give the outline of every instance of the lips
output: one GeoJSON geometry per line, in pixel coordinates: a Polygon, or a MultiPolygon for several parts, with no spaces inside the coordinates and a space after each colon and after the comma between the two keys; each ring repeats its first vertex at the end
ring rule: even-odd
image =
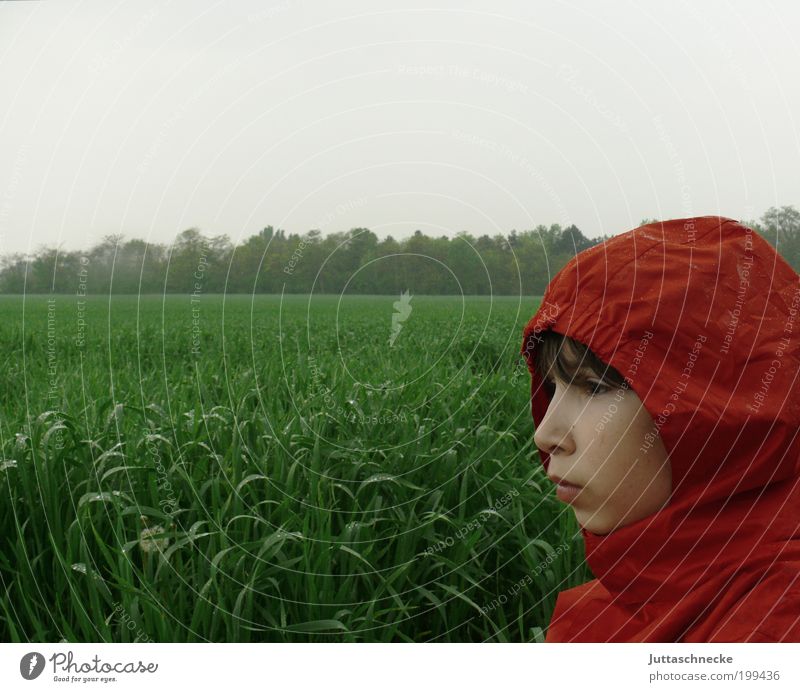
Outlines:
{"type": "Polygon", "coordinates": [[[550,475],[549,477],[551,481],[558,485],[566,487],[570,487],[579,488],[583,486],[572,483],[554,475],[550,475]]]}
{"type": "Polygon", "coordinates": [[[569,482],[556,476],[548,476],[556,485],[556,495],[558,499],[566,503],[572,503],[578,496],[582,488],[581,486],[569,482]]]}

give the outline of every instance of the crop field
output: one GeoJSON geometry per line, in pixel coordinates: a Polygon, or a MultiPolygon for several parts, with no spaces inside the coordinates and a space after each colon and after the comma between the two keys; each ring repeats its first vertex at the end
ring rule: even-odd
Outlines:
{"type": "Polygon", "coordinates": [[[40,296],[0,296],[0,353],[3,360],[0,411],[0,637],[4,641],[66,642],[445,641],[542,641],[558,591],[590,579],[574,515],[554,497],[533,445],[527,368],[518,355],[524,326],[539,299],[396,296],[40,296]]]}

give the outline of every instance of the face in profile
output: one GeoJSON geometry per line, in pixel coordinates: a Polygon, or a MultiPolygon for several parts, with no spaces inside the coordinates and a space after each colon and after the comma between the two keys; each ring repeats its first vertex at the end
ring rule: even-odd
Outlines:
{"type": "Polygon", "coordinates": [[[671,470],[668,455],[652,418],[634,391],[627,386],[618,371],[603,363],[583,345],[552,333],[548,347],[536,361],[548,385],[551,401],[544,417],[535,431],[534,440],[538,448],[550,455],[548,475],[554,482],[564,482],[556,488],[558,497],[572,506],[579,524],[590,532],[603,535],[655,513],[668,503],[672,490],[671,470]],[[646,436],[655,434],[655,442],[646,436]]]}

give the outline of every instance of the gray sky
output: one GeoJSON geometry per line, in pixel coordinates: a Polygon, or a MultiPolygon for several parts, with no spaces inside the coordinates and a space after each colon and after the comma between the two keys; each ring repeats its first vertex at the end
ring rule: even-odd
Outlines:
{"type": "Polygon", "coordinates": [[[544,223],[575,223],[589,236],[626,231],[645,217],[667,218],[715,214],[750,220],[772,205],[800,204],[799,3],[789,1],[543,2],[496,0],[437,2],[366,0],[268,0],[264,2],[135,1],[0,3],[0,254],[33,250],[42,244],[84,249],[111,232],[167,243],[188,226],[240,240],[269,224],[294,232],[370,227],[380,236],[404,237],[418,228],[431,235],[506,233],[544,223]]]}

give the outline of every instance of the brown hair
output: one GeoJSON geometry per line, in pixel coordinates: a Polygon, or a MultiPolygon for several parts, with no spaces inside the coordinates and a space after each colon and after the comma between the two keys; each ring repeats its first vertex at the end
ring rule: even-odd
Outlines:
{"type": "Polygon", "coordinates": [[[554,391],[553,377],[557,378],[567,384],[579,383],[587,376],[593,375],[601,379],[611,387],[620,388],[627,388],[627,383],[617,369],[601,360],[588,346],[572,338],[556,332],[549,330],[542,333],[534,356],[534,367],[545,382],[545,389],[552,398],[554,391]]]}

